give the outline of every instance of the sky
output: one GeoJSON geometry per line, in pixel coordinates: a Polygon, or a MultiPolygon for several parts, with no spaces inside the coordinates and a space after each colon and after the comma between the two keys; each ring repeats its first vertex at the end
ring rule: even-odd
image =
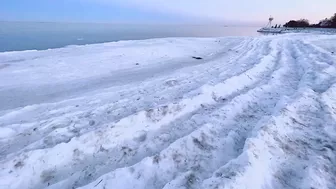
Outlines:
{"type": "Polygon", "coordinates": [[[295,19],[306,18],[313,23],[317,22],[322,19],[332,16],[336,11],[336,0],[253,0],[0,0],[0,20],[11,21],[48,21],[71,22],[110,22],[133,23],[216,23],[232,25],[260,24],[266,22],[271,14],[275,19],[275,23],[283,24],[290,19],[295,19]]]}

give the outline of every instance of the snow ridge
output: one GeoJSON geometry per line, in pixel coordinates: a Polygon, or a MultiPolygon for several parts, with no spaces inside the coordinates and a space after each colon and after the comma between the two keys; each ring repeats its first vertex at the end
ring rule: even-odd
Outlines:
{"type": "MultiPolygon", "coordinates": [[[[335,55],[329,52],[335,43],[320,43],[324,40],[336,41],[334,36],[288,34],[288,35],[256,37],[233,37],[213,39],[161,39],[127,43],[104,44],[105,48],[112,47],[123,53],[130,48],[138,54],[156,54],[142,57],[149,65],[125,65],[119,70],[113,67],[112,75],[107,75],[103,70],[101,76],[93,74],[79,80],[69,77],[54,81],[47,85],[34,79],[25,82],[32,87],[31,94],[38,92],[41,98],[31,99],[30,95],[25,96],[15,81],[1,85],[3,107],[0,113],[0,187],[8,189],[28,188],[37,189],[75,188],[88,189],[94,188],[137,189],[214,189],[245,188],[259,189],[282,188],[291,189],[306,188],[333,189],[336,184],[336,80],[335,55]],[[184,52],[165,52],[164,59],[157,67],[160,56],[149,44],[159,44],[157,51],[161,53],[175,45],[184,52]],[[191,53],[190,46],[203,60],[186,59],[191,53]],[[15,105],[5,101],[15,98],[7,95],[14,91],[18,100],[15,105]],[[101,82],[88,82],[85,87],[80,84],[93,79],[101,82]],[[65,86],[56,90],[49,86],[65,86]],[[119,80],[113,75],[119,72],[119,80]],[[72,84],[79,87],[71,90],[72,84]]],[[[43,61],[58,53],[67,54],[89,52],[90,46],[80,47],[70,47],[42,52],[23,52],[17,56],[34,66],[40,66],[30,57],[38,56],[43,61]]],[[[11,59],[21,52],[0,54],[0,64],[9,65],[0,69],[0,77],[6,78],[12,75],[22,79],[27,73],[16,72],[31,69],[11,59]]],[[[72,75],[88,72],[93,67],[89,66],[88,70],[72,71],[72,75]]],[[[94,44],[93,49],[98,51],[103,48],[94,44]]],[[[45,78],[45,72],[35,76],[45,78]]],[[[69,61],[75,58],[70,56],[63,61],[69,61]]],[[[109,54],[105,51],[98,54],[109,54]]]]}

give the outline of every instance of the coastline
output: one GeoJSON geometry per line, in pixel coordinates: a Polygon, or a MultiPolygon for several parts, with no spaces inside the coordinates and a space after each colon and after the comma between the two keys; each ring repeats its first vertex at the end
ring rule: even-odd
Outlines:
{"type": "Polygon", "coordinates": [[[87,23],[78,24],[66,23],[40,23],[28,22],[23,24],[21,23],[13,23],[9,22],[2,25],[0,32],[0,52],[16,51],[36,49],[41,50],[59,48],[71,45],[79,45],[94,44],[127,40],[140,40],[156,38],[183,37],[214,37],[234,35],[238,36],[251,35],[257,35],[256,28],[252,27],[226,27],[219,25],[152,25],[130,24],[102,24],[97,23],[93,24],[87,23]]]}
{"type": "Polygon", "coordinates": [[[9,189],[54,189],[131,188],[144,189],[209,188],[285,188],[290,183],[293,188],[311,187],[318,188],[331,188],[336,185],[335,151],[331,148],[335,144],[336,94],[336,55],[332,53],[336,46],[336,35],[302,34],[286,34],[254,37],[189,38],[172,38],[129,41],[70,47],[39,51],[0,53],[0,64],[7,64],[0,71],[0,186],[9,189]]]}

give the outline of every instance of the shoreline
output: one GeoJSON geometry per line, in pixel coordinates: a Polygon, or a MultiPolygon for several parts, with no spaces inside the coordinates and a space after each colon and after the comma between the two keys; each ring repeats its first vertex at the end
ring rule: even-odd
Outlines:
{"type": "Polygon", "coordinates": [[[38,50],[42,50],[54,48],[59,48],[71,45],[80,45],[129,40],[137,40],[157,38],[178,37],[214,37],[235,36],[258,35],[256,31],[256,27],[225,27],[220,25],[216,26],[188,25],[176,26],[168,25],[164,26],[128,25],[110,25],[98,24],[98,26],[87,24],[83,24],[78,26],[69,24],[65,26],[57,24],[51,24],[47,26],[39,23],[29,23],[25,25],[12,23],[10,24],[4,24],[0,32],[0,51],[5,52],[37,49],[38,50]]]}
{"type": "MultiPolygon", "coordinates": [[[[259,34],[255,35],[248,35],[244,36],[238,35],[220,36],[216,37],[184,37],[186,36],[178,37],[160,37],[136,39],[124,39],[111,41],[101,42],[97,42],[82,44],[71,44],[64,46],[51,48],[43,49],[32,49],[12,51],[0,51],[0,54],[13,53],[26,52],[45,51],[59,49],[75,47],[79,47],[93,45],[102,45],[112,43],[121,43],[126,42],[137,41],[163,39],[172,39],[191,38],[196,39],[201,38],[205,39],[216,38],[237,37],[261,37],[266,35],[273,35],[271,34],[259,34]]],[[[293,33],[296,34],[310,34],[329,35],[335,35],[336,33],[336,29],[332,28],[284,28],[283,33],[279,34],[281,35],[293,33]]],[[[82,39],[78,41],[82,41],[84,39],[82,39]]],[[[256,28],[257,29],[256,27],[252,27],[252,28],[256,28]]]]}
{"type": "Polygon", "coordinates": [[[0,55],[0,62],[10,61],[0,71],[0,187],[8,189],[74,189],[135,188],[140,189],[215,188],[286,188],[289,184],[294,188],[333,188],[336,184],[336,151],[332,148],[336,141],[336,98],[336,56],[330,52],[336,48],[336,35],[296,34],[257,37],[191,38],[158,39],[104,44],[81,47],[0,55]]]}

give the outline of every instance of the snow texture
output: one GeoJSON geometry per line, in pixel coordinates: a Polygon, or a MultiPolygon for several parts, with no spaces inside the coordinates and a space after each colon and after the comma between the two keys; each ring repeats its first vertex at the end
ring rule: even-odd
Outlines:
{"type": "Polygon", "coordinates": [[[119,42],[84,46],[73,46],[50,50],[0,53],[0,189],[218,189],[336,189],[336,66],[336,36],[315,34],[285,34],[275,36],[208,38],[174,38],[119,42]]]}

